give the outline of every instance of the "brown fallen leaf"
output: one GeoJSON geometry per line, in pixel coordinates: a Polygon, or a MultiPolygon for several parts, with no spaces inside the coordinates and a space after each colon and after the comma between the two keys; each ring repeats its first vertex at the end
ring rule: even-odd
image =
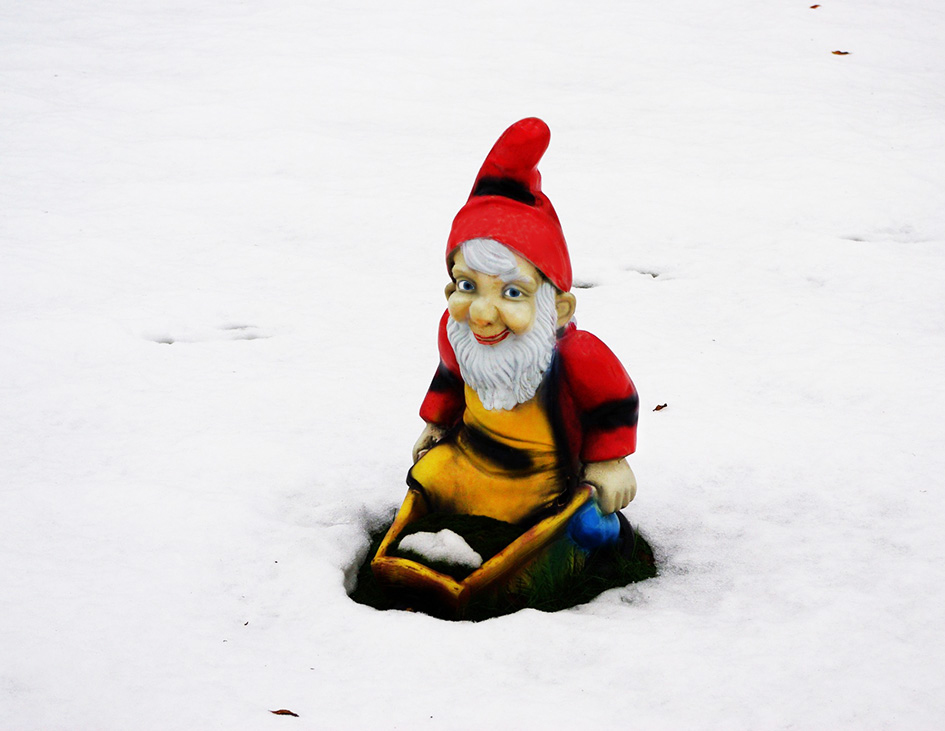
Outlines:
{"type": "Polygon", "coordinates": [[[849,55],[850,52],[838,50],[836,50],[831,53],[834,55],[849,55]]]}
{"type": "Polygon", "coordinates": [[[811,6],[810,5],[810,9],[816,9],[822,6],[818,5],[820,4],[816,4],[811,6]]]}
{"type": "Polygon", "coordinates": [[[659,411],[663,409],[667,408],[668,404],[664,403],[664,404],[657,405],[653,410],[654,411],[659,411]]]}
{"type": "Polygon", "coordinates": [[[296,717],[299,717],[299,715],[289,710],[285,709],[282,709],[269,712],[275,715],[284,715],[296,717]]]}

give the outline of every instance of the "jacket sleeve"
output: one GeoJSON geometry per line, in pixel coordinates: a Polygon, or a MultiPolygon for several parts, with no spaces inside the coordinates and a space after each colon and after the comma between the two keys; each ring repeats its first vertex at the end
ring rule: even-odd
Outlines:
{"type": "Polygon", "coordinates": [[[440,362],[420,409],[420,416],[427,422],[446,427],[454,426],[461,418],[465,407],[464,384],[456,358],[447,336],[446,325],[449,315],[447,310],[440,320],[438,339],[440,362]]]}
{"type": "Polygon", "coordinates": [[[569,388],[573,397],[582,436],[579,457],[582,463],[619,459],[635,452],[639,402],[636,390],[626,370],[610,349],[592,334],[582,331],[575,331],[561,342],[564,367],[569,388]]]}

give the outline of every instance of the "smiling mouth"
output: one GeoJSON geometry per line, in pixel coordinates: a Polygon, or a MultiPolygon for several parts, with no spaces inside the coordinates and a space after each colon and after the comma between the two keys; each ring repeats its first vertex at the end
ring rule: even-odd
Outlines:
{"type": "Polygon", "coordinates": [[[498,334],[493,336],[486,337],[473,333],[478,343],[486,345],[494,345],[506,339],[511,333],[510,329],[506,329],[498,334]]]}

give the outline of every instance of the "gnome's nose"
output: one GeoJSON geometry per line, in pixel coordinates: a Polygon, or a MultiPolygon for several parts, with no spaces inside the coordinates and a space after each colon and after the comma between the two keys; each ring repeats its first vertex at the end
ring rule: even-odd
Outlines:
{"type": "Polygon", "coordinates": [[[485,326],[494,322],[497,316],[498,311],[494,304],[493,304],[485,298],[479,298],[470,306],[469,318],[471,323],[480,326],[485,326]]]}

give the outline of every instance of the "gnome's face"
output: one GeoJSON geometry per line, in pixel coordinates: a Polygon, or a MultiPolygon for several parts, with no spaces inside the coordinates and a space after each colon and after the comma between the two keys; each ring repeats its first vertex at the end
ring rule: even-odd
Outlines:
{"type": "Polygon", "coordinates": [[[497,345],[511,335],[519,336],[529,331],[534,324],[536,313],[536,295],[544,280],[540,272],[528,261],[515,254],[516,268],[510,275],[501,276],[486,274],[468,266],[462,252],[456,252],[451,272],[454,281],[448,287],[448,306],[451,317],[459,322],[466,322],[478,343],[487,346],[497,345]]]}
{"type": "Polygon", "coordinates": [[[446,288],[450,318],[447,324],[447,333],[465,382],[474,389],[487,409],[510,409],[533,398],[551,362],[556,340],[556,330],[567,322],[573,313],[574,297],[568,293],[558,293],[533,264],[497,242],[485,239],[465,242],[455,254],[450,269],[453,281],[446,288]]]}

